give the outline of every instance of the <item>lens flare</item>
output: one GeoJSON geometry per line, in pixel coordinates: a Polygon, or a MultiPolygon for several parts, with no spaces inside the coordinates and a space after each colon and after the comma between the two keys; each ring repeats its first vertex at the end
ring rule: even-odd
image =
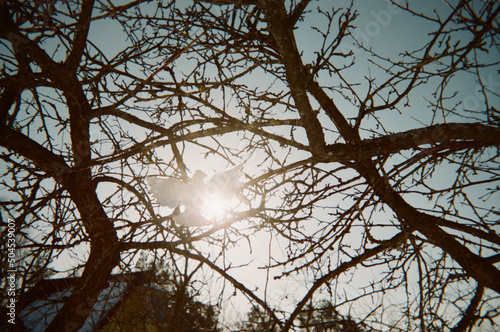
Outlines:
{"type": "Polygon", "coordinates": [[[224,216],[228,212],[229,208],[229,203],[225,200],[220,197],[212,197],[206,201],[202,210],[202,214],[208,219],[212,221],[218,220],[224,216]]]}

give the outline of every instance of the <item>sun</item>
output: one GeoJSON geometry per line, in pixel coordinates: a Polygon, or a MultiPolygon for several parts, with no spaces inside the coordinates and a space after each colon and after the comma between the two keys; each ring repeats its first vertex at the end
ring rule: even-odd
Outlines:
{"type": "Polygon", "coordinates": [[[228,212],[230,208],[228,201],[220,197],[216,196],[206,200],[202,209],[202,215],[211,221],[215,221],[225,216],[228,212]]]}

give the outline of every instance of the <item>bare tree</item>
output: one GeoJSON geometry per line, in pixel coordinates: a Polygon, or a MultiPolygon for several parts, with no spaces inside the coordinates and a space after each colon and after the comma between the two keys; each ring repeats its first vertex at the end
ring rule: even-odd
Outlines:
{"type": "MultiPolygon", "coordinates": [[[[94,0],[46,2],[4,1],[0,3],[1,72],[0,137],[3,179],[2,207],[14,222],[18,253],[19,296],[39,278],[41,265],[67,275],[81,275],[81,281],[47,329],[51,331],[79,330],[112,272],[130,271],[141,249],[170,262],[200,289],[208,292],[218,283],[246,296],[252,306],[260,306],[274,329],[285,331],[301,329],[299,317],[311,302],[328,300],[338,313],[374,329],[465,330],[483,322],[496,323],[500,289],[498,215],[500,116],[498,112],[500,3],[493,1],[442,1],[434,8],[420,8],[418,3],[397,1],[381,2],[375,7],[361,3],[291,0],[165,2],[135,0],[128,3],[94,0]],[[250,203],[235,199],[209,228],[185,229],[176,226],[169,211],[156,205],[145,183],[146,176],[161,175],[188,181],[196,169],[214,171],[243,163],[246,176],[242,193],[250,203]],[[243,242],[251,253],[259,236],[268,239],[269,256],[261,266],[267,274],[266,286],[258,290],[241,278],[241,271],[251,273],[252,266],[227,258],[243,242]],[[268,296],[268,283],[299,282],[302,291],[278,299],[268,296]]],[[[223,292],[218,298],[220,305],[231,297],[223,292]]]]}

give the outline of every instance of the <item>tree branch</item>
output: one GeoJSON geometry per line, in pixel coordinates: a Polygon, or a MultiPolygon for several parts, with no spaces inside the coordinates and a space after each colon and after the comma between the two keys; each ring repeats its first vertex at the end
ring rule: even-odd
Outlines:
{"type": "Polygon", "coordinates": [[[450,330],[452,332],[464,332],[473,325],[476,319],[475,313],[480,303],[483,296],[484,291],[484,287],[482,285],[478,285],[475,294],[466,310],[462,318],[455,327],[450,330]]]}
{"type": "Polygon", "coordinates": [[[355,257],[348,262],[342,263],[338,267],[315,281],[309,289],[307,293],[297,305],[285,324],[282,331],[285,332],[290,330],[294,321],[300,313],[306,304],[310,302],[315,292],[322,286],[328,282],[346,271],[381,253],[389,248],[399,245],[401,242],[406,240],[406,233],[400,232],[390,239],[385,241],[380,245],[374,248],[365,250],[361,255],[355,257]]]}
{"type": "Polygon", "coordinates": [[[76,30],[72,44],[72,48],[65,62],[65,64],[69,72],[75,72],[79,64],[82,55],[84,51],[87,44],[87,38],[92,17],[92,12],[94,5],[94,0],[84,0],[81,6],[81,10],[78,19],[76,23],[76,30]]]}
{"type": "Polygon", "coordinates": [[[280,54],[281,60],[285,68],[286,73],[287,83],[301,118],[302,124],[306,132],[308,138],[310,150],[314,155],[322,155],[326,146],[325,138],[322,126],[313,110],[307,95],[307,91],[306,87],[309,80],[309,76],[302,62],[299,51],[298,51],[293,33],[293,25],[290,24],[283,1],[277,0],[261,0],[260,2],[264,11],[269,30],[277,44],[280,54]]]}
{"type": "Polygon", "coordinates": [[[365,157],[372,157],[384,155],[389,155],[409,149],[416,149],[418,146],[428,144],[438,144],[444,149],[452,148],[451,143],[461,144],[457,148],[464,149],[468,147],[473,148],[477,148],[491,146],[500,146],[500,128],[486,125],[479,123],[452,123],[450,124],[440,124],[422,128],[414,129],[399,133],[392,133],[388,135],[371,139],[356,141],[347,144],[339,143],[326,146],[328,153],[320,157],[327,161],[350,161],[359,159],[360,156],[365,157]]]}

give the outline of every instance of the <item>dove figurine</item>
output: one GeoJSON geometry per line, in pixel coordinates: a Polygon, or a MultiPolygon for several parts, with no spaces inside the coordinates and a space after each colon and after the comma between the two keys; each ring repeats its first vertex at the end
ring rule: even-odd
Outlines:
{"type": "Polygon", "coordinates": [[[205,206],[215,199],[227,202],[232,199],[235,195],[241,200],[249,205],[249,200],[239,192],[244,184],[239,180],[243,175],[242,169],[244,165],[239,165],[230,169],[216,173],[206,182],[207,174],[200,170],[195,171],[190,181],[186,182],[177,178],[147,177],[146,181],[149,187],[149,191],[156,200],[157,203],[163,206],[174,208],[173,219],[180,225],[191,227],[200,227],[208,224],[209,220],[203,216],[202,211],[205,206]]]}

